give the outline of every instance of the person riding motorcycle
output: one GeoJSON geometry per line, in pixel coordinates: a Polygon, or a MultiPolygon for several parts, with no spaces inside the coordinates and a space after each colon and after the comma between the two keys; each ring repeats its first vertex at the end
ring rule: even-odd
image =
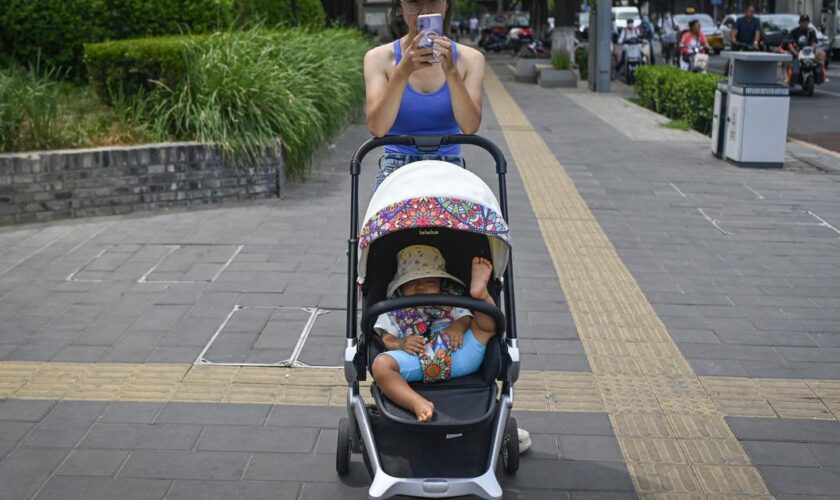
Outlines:
{"type": "Polygon", "coordinates": [[[625,62],[625,52],[622,48],[622,46],[626,40],[633,38],[639,38],[641,34],[640,30],[634,26],[634,23],[632,18],[626,20],[626,28],[620,32],[617,42],[617,48],[620,53],[620,58],[616,66],[616,71],[619,73],[625,62]]]}
{"type": "Polygon", "coordinates": [[[699,20],[696,19],[689,22],[689,30],[682,35],[679,45],[681,61],[690,67],[691,63],[691,56],[696,53],[703,53],[708,54],[710,49],[705,36],[701,31],[699,20]]]}
{"type": "MultiPolygon", "coordinates": [[[[782,45],[782,49],[792,54],[795,59],[799,56],[799,50],[803,47],[808,46],[812,47],[817,58],[820,62],[820,66],[822,70],[822,81],[827,82],[825,63],[826,59],[826,55],[824,51],[817,48],[818,44],[817,36],[815,31],[810,25],[810,17],[806,14],[802,14],[799,20],[799,26],[790,31],[788,39],[782,45]]],[[[787,79],[788,86],[792,78],[792,64],[786,61],[783,65],[787,79]]]]}
{"type": "Polygon", "coordinates": [[[663,17],[658,20],[661,45],[661,54],[666,63],[671,65],[675,50],[676,43],[677,29],[670,11],[666,11],[663,17]]]}

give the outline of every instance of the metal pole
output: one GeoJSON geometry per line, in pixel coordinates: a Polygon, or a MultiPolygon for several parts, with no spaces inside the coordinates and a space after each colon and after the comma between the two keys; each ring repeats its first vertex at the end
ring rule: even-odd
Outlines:
{"type": "Polygon", "coordinates": [[[596,28],[597,32],[596,61],[597,66],[596,73],[595,90],[599,93],[610,93],[610,81],[612,61],[611,49],[612,33],[612,16],[611,14],[612,0],[597,0],[597,24],[596,28]]]}

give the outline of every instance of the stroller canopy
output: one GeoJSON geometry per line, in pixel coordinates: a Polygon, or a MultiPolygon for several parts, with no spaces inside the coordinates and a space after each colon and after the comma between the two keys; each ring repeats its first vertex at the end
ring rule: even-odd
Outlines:
{"type": "Polygon", "coordinates": [[[412,163],[396,170],[382,182],[373,196],[368,207],[360,234],[358,272],[360,281],[365,280],[369,247],[376,240],[397,231],[413,228],[445,228],[485,235],[489,242],[495,277],[501,277],[507,265],[510,243],[510,230],[502,215],[500,207],[492,190],[474,173],[450,163],[434,160],[425,160],[412,163]]]}

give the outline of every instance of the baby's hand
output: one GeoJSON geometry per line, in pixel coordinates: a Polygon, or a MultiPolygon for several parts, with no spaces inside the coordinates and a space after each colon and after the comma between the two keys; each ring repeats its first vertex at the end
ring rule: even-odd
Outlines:
{"type": "Polygon", "coordinates": [[[425,345],[425,341],[424,337],[416,335],[410,335],[405,337],[402,341],[402,349],[407,352],[411,354],[419,355],[423,353],[425,345]]]}
{"type": "Polygon", "coordinates": [[[455,350],[459,349],[463,344],[464,331],[456,328],[448,329],[445,332],[448,336],[450,340],[451,349],[455,350]]]}

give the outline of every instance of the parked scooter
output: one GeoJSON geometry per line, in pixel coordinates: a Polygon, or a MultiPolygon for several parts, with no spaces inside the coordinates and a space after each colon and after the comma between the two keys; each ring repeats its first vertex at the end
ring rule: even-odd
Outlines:
{"type": "Polygon", "coordinates": [[[495,26],[482,32],[482,35],[478,43],[479,47],[489,52],[499,52],[509,49],[507,33],[507,28],[502,26],[495,26]]]}
{"type": "Polygon", "coordinates": [[[798,56],[794,58],[789,73],[789,80],[791,88],[799,84],[808,97],[813,97],[815,90],[815,86],[824,83],[824,74],[819,61],[812,46],[803,46],[799,51],[798,56]]]}

